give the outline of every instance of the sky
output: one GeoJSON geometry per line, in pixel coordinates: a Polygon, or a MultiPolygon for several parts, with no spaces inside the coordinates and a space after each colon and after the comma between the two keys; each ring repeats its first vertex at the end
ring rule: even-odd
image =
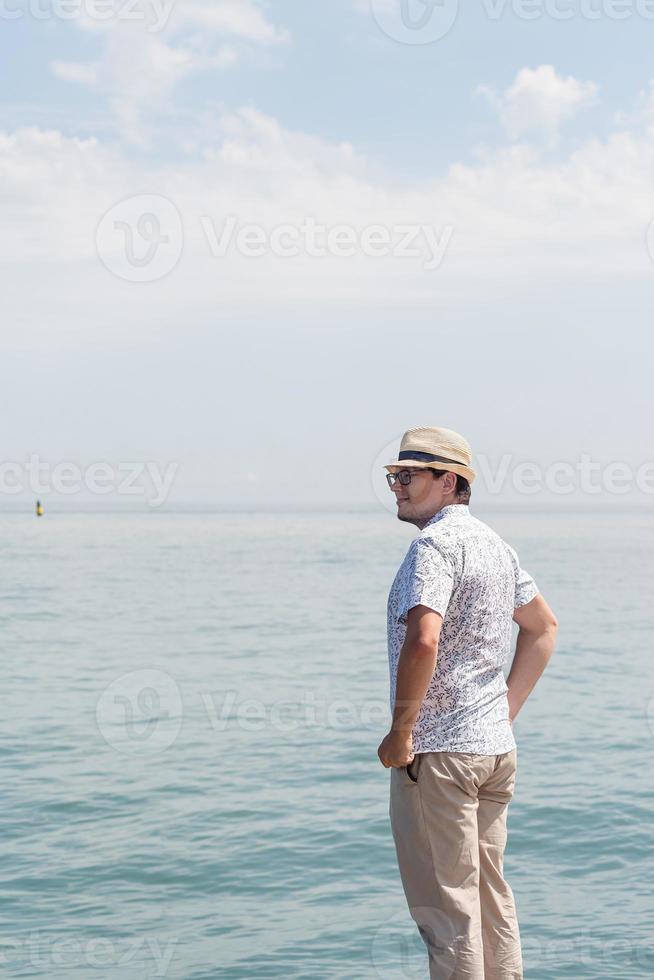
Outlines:
{"type": "Polygon", "coordinates": [[[407,427],[440,425],[461,432],[471,444],[478,474],[472,493],[482,503],[650,506],[654,497],[651,354],[654,281],[654,0],[415,0],[176,0],[0,0],[0,61],[3,77],[0,123],[1,274],[0,374],[6,433],[0,469],[0,510],[29,499],[163,504],[391,506],[382,473],[407,427]]]}

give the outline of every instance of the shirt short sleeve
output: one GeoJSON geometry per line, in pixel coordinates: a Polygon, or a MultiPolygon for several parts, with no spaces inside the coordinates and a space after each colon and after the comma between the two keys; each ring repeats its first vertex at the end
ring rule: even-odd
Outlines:
{"type": "Polygon", "coordinates": [[[412,543],[407,559],[408,566],[398,610],[398,618],[404,620],[409,610],[417,605],[424,605],[445,617],[454,586],[454,569],[451,559],[431,541],[419,538],[412,543]]]}
{"type": "Polygon", "coordinates": [[[518,608],[532,600],[539,592],[538,588],[534,580],[530,574],[520,566],[520,562],[517,554],[514,549],[510,548],[513,560],[514,567],[515,585],[514,608],[518,608]]]}

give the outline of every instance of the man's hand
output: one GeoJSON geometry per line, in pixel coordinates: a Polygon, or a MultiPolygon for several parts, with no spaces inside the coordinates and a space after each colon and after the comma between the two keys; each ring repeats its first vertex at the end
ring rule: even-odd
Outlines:
{"type": "Polygon", "coordinates": [[[400,732],[391,731],[384,738],[378,749],[378,755],[385,768],[396,767],[401,767],[410,764],[414,757],[411,734],[407,735],[400,732]]]}

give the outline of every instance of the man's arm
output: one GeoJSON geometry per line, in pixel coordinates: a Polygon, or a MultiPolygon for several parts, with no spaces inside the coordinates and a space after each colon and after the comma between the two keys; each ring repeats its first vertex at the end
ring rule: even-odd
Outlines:
{"type": "Polygon", "coordinates": [[[512,723],[538,681],[554,651],[557,635],[558,623],[554,614],[542,596],[538,594],[530,601],[514,610],[513,620],[519,625],[515,656],[506,682],[508,687],[507,698],[509,706],[509,716],[512,723]]]}
{"type": "Polygon", "coordinates": [[[395,705],[391,730],[378,748],[378,755],[385,767],[408,765],[413,757],[411,734],[436,666],[439,639],[443,620],[440,614],[424,605],[416,605],[407,612],[407,629],[398,664],[395,705]]]}

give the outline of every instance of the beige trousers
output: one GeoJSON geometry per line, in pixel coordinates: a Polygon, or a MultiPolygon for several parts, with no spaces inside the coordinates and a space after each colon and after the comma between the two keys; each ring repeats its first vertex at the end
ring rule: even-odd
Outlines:
{"type": "Polygon", "coordinates": [[[522,980],[523,974],[519,930],[513,892],[503,876],[503,859],[507,836],[507,807],[513,795],[517,762],[517,749],[503,754],[489,756],[457,752],[429,752],[417,754],[409,767],[391,768],[390,817],[402,882],[409,908],[428,950],[430,980],[522,980]]]}

